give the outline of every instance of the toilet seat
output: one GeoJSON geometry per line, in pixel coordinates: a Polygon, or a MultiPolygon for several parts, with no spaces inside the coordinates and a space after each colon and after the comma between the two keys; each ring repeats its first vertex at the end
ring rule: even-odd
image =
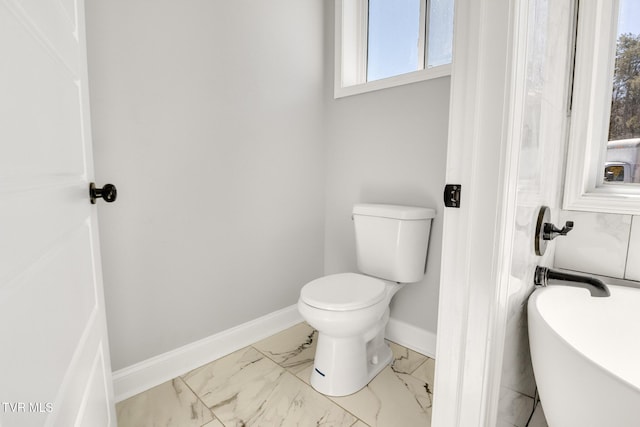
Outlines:
{"type": "Polygon", "coordinates": [[[342,273],[327,276],[311,281],[302,288],[300,296],[301,301],[310,306],[324,310],[337,311],[347,311],[356,310],[372,306],[383,300],[385,296],[386,285],[384,281],[372,277],[354,273],[342,273]]]}

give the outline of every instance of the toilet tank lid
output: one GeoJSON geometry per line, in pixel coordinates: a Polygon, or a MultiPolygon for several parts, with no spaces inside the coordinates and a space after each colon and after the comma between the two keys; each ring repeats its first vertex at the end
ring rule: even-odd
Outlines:
{"type": "Polygon", "coordinates": [[[404,220],[417,220],[430,219],[435,217],[435,210],[430,208],[398,205],[376,204],[355,204],[352,213],[355,215],[359,215],[380,217],[404,220]]]}

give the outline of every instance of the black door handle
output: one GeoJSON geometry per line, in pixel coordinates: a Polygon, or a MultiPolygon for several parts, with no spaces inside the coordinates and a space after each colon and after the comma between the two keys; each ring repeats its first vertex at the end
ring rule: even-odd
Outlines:
{"type": "Polygon", "coordinates": [[[95,183],[91,182],[89,188],[91,204],[95,204],[97,198],[103,198],[105,202],[111,203],[115,201],[117,197],[117,191],[116,187],[112,184],[105,184],[103,188],[96,188],[95,183]]]}

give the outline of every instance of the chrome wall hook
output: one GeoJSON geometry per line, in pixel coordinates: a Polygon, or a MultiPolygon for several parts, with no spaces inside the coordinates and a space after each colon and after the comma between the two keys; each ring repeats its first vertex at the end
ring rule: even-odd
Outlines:
{"type": "Polygon", "coordinates": [[[538,214],[534,239],[534,248],[536,255],[541,256],[545,253],[547,244],[547,242],[559,236],[565,236],[574,228],[574,221],[566,221],[565,225],[562,229],[558,229],[555,225],[550,222],[550,209],[546,206],[541,206],[538,214]]]}
{"type": "Polygon", "coordinates": [[[543,232],[543,240],[552,240],[559,236],[564,236],[573,229],[574,223],[573,221],[566,221],[565,225],[562,229],[558,229],[554,224],[548,223],[544,223],[543,232]]]}

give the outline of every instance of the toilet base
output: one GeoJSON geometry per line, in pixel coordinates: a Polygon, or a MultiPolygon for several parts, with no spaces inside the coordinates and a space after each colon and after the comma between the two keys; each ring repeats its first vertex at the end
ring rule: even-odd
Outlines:
{"type": "Polygon", "coordinates": [[[364,387],[393,360],[393,355],[389,346],[384,340],[385,327],[388,320],[388,309],[384,316],[370,333],[355,337],[343,338],[331,337],[319,332],[313,369],[310,380],[313,388],[323,394],[330,396],[343,396],[355,393],[364,387]]]}

